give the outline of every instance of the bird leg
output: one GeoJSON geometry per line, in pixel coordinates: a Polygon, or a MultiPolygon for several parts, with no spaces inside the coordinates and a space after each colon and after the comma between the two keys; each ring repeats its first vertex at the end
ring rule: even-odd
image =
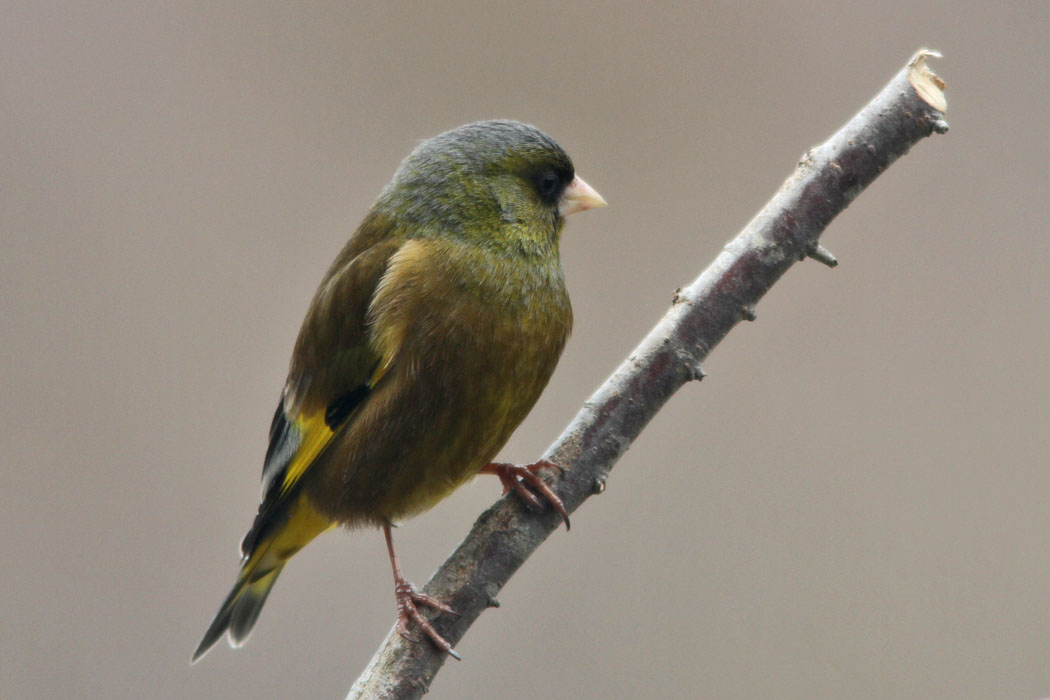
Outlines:
{"type": "Polygon", "coordinates": [[[541,460],[535,463],[527,465],[518,465],[507,463],[490,463],[483,466],[479,473],[496,475],[500,480],[505,492],[514,491],[529,504],[538,509],[542,509],[543,505],[537,495],[527,487],[530,486],[548,501],[561,516],[568,530],[570,526],[568,514],[561,499],[538,474],[539,470],[545,468],[554,468],[564,473],[564,468],[547,460],[541,460]]]}
{"type": "Polygon", "coordinates": [[[409,634],[407,626],[410,619],[415,621],[436,646],[458,660],[462,659],[448,641],[441,636],[428,620],[420,614],[417,605],[425,605],[447,613],[458,614],[454,609],[431,596],[418,592],[403,576],[393,547],[391,525],[387,520],[383,526],[388,552],[393,571],[398,618],[397,631],[403,637],[415,643],[420,640],[409,634]]]}

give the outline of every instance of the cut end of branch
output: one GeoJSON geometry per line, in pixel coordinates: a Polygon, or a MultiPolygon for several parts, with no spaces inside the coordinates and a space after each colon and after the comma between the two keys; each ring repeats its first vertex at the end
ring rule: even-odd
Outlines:
{"type": "Polygon", "coordinates": [[[930,69],[926,63],[927,58],[942,58],[941,54],[935,50],[925,49],[920,49],[913,57],[908,65],[908,77],[909,81],[919,96],[933,108],[941,112],[945,112],[947,108],[946,98],[944,94],[945,82],[930,69]]]}

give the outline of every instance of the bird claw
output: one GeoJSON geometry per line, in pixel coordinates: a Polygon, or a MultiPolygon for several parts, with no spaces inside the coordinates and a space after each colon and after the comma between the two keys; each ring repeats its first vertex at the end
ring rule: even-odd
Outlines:
{"type": "Polygon", "coordinates": [[[431,596],[419,592],[409,583],[402,579],[395,584],[395,591],[398,613],[397,632],[404,638],[414,643],[418,643],[420,638],[408,632],[408,623],[410,619],[419,626],[422,631],[437,647],[457,660],[461,660],[460,656],[446,639],[440,635],[430,622],[419,611],[417,606],[422,605],[436,609],[442,612],[459,615],[454,609],[431,596]]]}
{"type": "Polygon", "coordinates": [[[528,504],[538,509],[542,509],[543,505],[538,495],[527,487],[531,487],[552,505],[562,518],[568,531],[570,523],[567,511],[561,499],[538,474],[540,469],[553,468],[564,474],[565,468],[547,460],[541,460],[535,463],[527,465],[518,465],[507,463],[490,463],[481,468],[481,473],[496,475],[500,479],[505,494],[510,491],[514,491],[528,504]]]}

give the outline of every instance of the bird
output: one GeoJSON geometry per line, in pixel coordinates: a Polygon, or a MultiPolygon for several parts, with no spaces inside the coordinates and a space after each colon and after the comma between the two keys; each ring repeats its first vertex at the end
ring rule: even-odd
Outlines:
{"type": "Polygon", "coordinates": [[[491,462],[534,405],[551,377],[570,334],[573,318],[558,248],[566,216],[607,205],[604,199],[575,172],[573,162],[559,144],[536,127],[509,119],[472,122],[423,141],[405,158],[321,280],[295,342],[288,373],[271,425],[262,473],[262,497],[254,522],[241,543],[241,566],[237,579],[193,654],[194,664],[225,635],[233,648],[245,643],[278,576],[289,559],[317,536],[335,527],[383,529],[394,578],[399,633],[412,640],[408,624],[413,621],[441,651],[460,657],[419,611],[422,606],[453,614],[452,607],[416,590],[402,574],[390,533],[393,525],[428,509],[479,472],[498,476],[505,491],[514,491],[534,506],[543,506],[537,492],[569,522],[563,503],[538,473],[557,466],[543,460],[527,465],[491,462]]]}

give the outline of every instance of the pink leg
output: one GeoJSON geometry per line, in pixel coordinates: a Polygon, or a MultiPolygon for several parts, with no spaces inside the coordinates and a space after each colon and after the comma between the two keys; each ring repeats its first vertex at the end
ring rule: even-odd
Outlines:
{"type": "Polygon", "coordinates": [[[449,613],[456,614],[453,609],[431,596],[417,592],[413,586],[403,576],[394,550],[390,523],[385,521],[383,527],[390,560],[392,566],[395,586],[395,595],[398,612],[398,622],[397,629],[400,635],[413,642],[420,641],[408,633],[407,625],[410,619],[415,621],[436,646],[458,660],[462,659],[455,651],[450,643],[441,636],[427,619],[420,614],[417,605],[425,605],[449,613]]]}

